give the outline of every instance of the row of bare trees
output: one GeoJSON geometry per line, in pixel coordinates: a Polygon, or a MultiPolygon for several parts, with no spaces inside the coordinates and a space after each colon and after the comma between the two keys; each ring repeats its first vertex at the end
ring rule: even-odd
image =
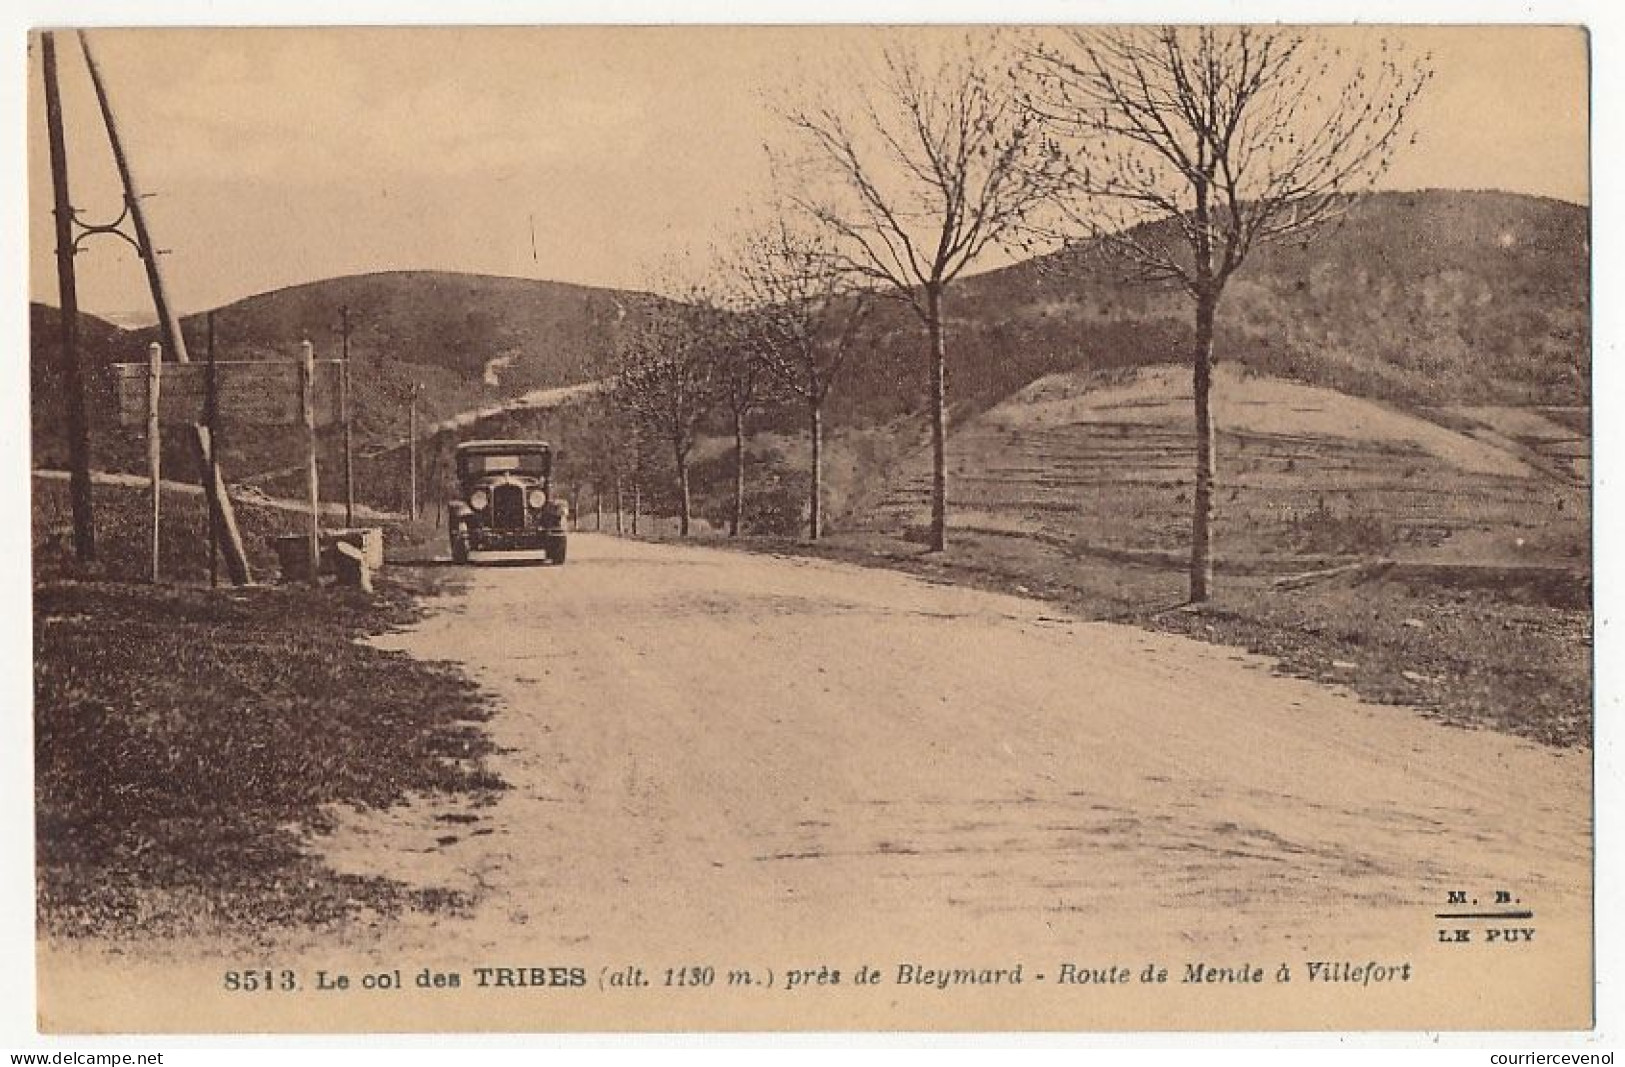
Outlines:
{"type": "Polygon", "coordinates": [[[701,434],[725,416],[733,441],[733,481],[728,533],[736,537],[745,529],[747,420],[768,405],[797,408],[804,419],[809,441],[807,536],[816,541],[823,532],[824,409],[868,320],[872,300],[838,265],[827,242],[780,219],[750,235],[712,272],[717,281],[683,287],[674,299],[651,306],[644,321],[622,341],[620,368],[608,402],[621,416],[627,448],[612,451],[597,465],[613,479],[639,474],[649,444],[667,449],[674,473],[679,533],[689,535],[693,519],[692,458],[701,434]]]}
{"type": "Polygon", "coordinates": [[[1108,251],[1140,281],[1182,288],[1194,304],[1192,367],[1196,462],[1189,577],[1191,600],[1204,600],[1211,590],[1215,430],[1211,412],[1215,322],[1226,285],[1260,244],[1303,239],[1340,212],[1385,169],[1401,139],[1406,117],[1430,75],[1427,62],[1366,37],[1345,51],[1333,35],[1267,27],[1088,28],[1019,37],[986,35],[933,51],[890,49],[872,80],[783,113],[799,148],[781,159],[789,210],[717,272],[729,282],[721,290],[697,291],[656,318],[628,349],[620,392],[640,431],[658,435],[669,445],[679,474],[682,530],[689,529],[688,459],[703,421],[719,400],[733,413],[736,466],[734,532],[739,529],[743,497],[744,415],[772,389],[804,402],[813,449],[809,535],[820,534],[821,412],[874,296],[894,297],[914,312],[922,325],[932,439],[931,548],[942,551],[947,541],[947,304],[952,281],[996,256],[1080,244],[1108,251]]]}

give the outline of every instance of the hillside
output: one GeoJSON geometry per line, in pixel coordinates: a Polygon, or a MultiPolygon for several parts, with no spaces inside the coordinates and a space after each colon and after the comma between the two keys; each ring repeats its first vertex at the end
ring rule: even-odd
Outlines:
{"type": "MultiPolygon", "coordinates": [[[[67,465],[65,379],[60,360],[61,310],[38,304],[30,304],[30,345],[31,437],[33,466],[62,468],[67,465]]],[[[115,362],[145,358],[132,334],[94,315],[80,314],[78,332],[82,366],[86,368],[92,396],[87,407],[92,429],[93,465],[116,469],[135,456],[121,449],[120,432],[112,419],[116,411],[108,377],[101,369],[115,362]]]]}
{"type": "MultiPolygon", "coordinates": [[[[1412,408],[1426,404],[1586,407],[1590,399],[1589,214],[1580,206],[1513,194],[1437,191],[1371,195],[1307,246],[1261,247],[1231,283],[1219,314],[1218,357],[1258,372],[1412,408]]],[[[392,272],[314,282],[245,299],[217,311],[217,341],[222,358],[292,355],[305,337],[325,356],[338,354],[340,307],[350,307],[358,443],[363,456],[404,436],[411,383],[425,384],[421,415],[430,423],[539,389],[590,380],[611,369],[618,339],[659,297],[559,283],[431,272],[392,272]]],[[[987,410],[1043,375],[1180,363],[1191,332],[1190,302],[1177,290],[1134,285],[1100,247],[1088,246],[965,279],[952,288],[947,299],[950,399],[959,420],[987,410]]],[[[875,428],[920,413],[924,398],[923,331],[911,312],[887,302],[874,327],[872,347],[831,399],[830,422],[833,430],[875,428]]],[[[41,464],[61,463],[54,310],[34,308],[35,450],[41,464]]],[[[296,461],[285,441],[244,433],[226,443],[230,471],[246,478],[296,461]]],[[[127,332],[87,316],[84,334],[89,364],[140,358],[153,330],[127,332]]],[[[97,450],[111,466],[139,452],[98,432],[97,450]]],[[[204,351],[203,318],[186,320],[190,346],[204,351]]],[[[787,413],[763,421],[794,433],[798,421],[787,413]]],[[[395,504],[396,486],[375,499],[395,504]]]]}
{"type": "MultiPolygon", "coordinates": [[[[1584,206],[1497,192],[1428,191],[1369,195],[1307,245],[1260,246],[1232,280],[1220,308],[1215,349],[1220,360],[1369,398],[1407,403],[1436,402],[1442,393],[1458,403],[1586,405],[1590,398],[1589,214],[1584,206]]],[[[962,414],[986,409],[1039,376],[1057,371],[1110,369],[1181,361],[1191,338],[1193,310],[1188,296],[1172,286],[1144,286],[1127,281],[1126,266],[1095,243],[962,280],[947,295],[950,400],[962,414]]],[[[886,319],[880,353],[861,367],[838,405],[848,421],[871,422],[914,409],[923,401],[924,375],[919,324],[900,310],[886,319]]]]}
{"type": "MultiPolygon", "coordinates": [[[[364,439],[393,439],[404,435],[404,409],[411,382],[424,384],[420,413],[430,422],[537,389],[571,384],[599,377],[609,371],[622,332],[640,322],[655,296],[528,279],[407,270],[330,279],[250,297],[216,310],[217,344],[238,358],[293,353],[304,338],[313,341],[321,357],[339,355],[341,308],[349,307],[358,434],[364,439]]],[[[190,348],[203,351],[206,317],[192,316],[183,322],[190,348]]]]}
{"type": "MultiPolygon", "coordinates": [[[[301,340],[312,340],[320,358],[340,354],[340,307],[350,308],[352,379],[357,449],[362,456],[406,437],[411,383],[423,383],[419,413],[425,425],[541,389],[594,379],[608,373],[622,332],[640,322],[655,296],[550,282],[433,272],[393,272],[319,281],[248,298],[216,310],[216,351],[221,359],[294,358],[301,340]]],[[[144,360],[147,345],[158,337],[156,326],[128,331],[86,314],[81,325],[83,356],[93,388],[93,438],[97,465],[123,470],[145,461],[134,437],[97,416],[110,410],[112,393],[105,367],[114,362],[144,360]]],[[[34,304],[31,317],[35,465],[60,466],[65,462],[58,360],[58,310],[34,304]]],[[[244,430],[226,437],[226,467],[234,478],[246,478],[296,465],[299,453],[287,435],[244,430]]],[[[206,315],[183,319],[189,350],[199,360],[207,350],[206,315]]],[[[182,478],[190,469],[190,454],[177,443],[165,456],[182,478]]],[[[337,440],[323,440],[325,469],[337,470],[337,440]]]]}

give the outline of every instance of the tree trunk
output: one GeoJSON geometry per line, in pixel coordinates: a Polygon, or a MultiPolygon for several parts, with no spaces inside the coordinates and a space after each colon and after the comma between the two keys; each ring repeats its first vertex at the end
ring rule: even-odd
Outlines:
{"type": "Polygon", "coordinates": [[[625,535],[625,515],[623,493],[623,478],[618,471],[615,476],[614,495],[616,519],[616,535],[625,535]]]}
{"type": "Polygon", "coordinates": [[[946,447],[945,350],[942,324],[940,287],[928,286],[927,291],[927,323],[930,346],[930,400],[932,431],[933,469],[932,476],[930,550],[938,553],[946,549],[946,514],[947,492],[946,447]]]}
{"type": "Polygon", "coordinates": [[[594,501],[595,505],[594,509],[595,519],[594,528],[595,532],[602,532],[603,495],[601,487],[595,484],[594,489],[595,497],[594,501]]]}
{"type": "Polygon", "coordinates": [[[809,539],[815,542],[821,538],[823,524],[822,509],[822,422],[821,403],[815,399],[809,402],[810,426],[810,450],[809,539]]]}
{"type": "Polygon", "coordinates": [[[1213,367],[1213,334],[1217,299],[1215,294],[1201,294],[1197,301],[1195,348],[1193,354],[1193,388],[1196,464],[1193,504],[1189,585],[1191,603],[1203,602],[1209,597],[1213,578],[1212,542],[1213,498],[1215,475],[1215,432],[1211,414],[1211,395],[1213,367]]]}
{"type": "Polygon", "coordinates": [[[734,483],[734,494],[729,533],[730,537],[738,537],[742,530],[744,514],[745,480],[745,445],[743,412],[736,409],[733,414],[735,472],[734,483]]]}
{"type": "Polygon", "coordinates": [[[679,535],[685,539],[690,535],[691,519],[691,500],[690,475],[686,450],[679,445],[673,448],[677,471],[679,495],[679,535]]]}

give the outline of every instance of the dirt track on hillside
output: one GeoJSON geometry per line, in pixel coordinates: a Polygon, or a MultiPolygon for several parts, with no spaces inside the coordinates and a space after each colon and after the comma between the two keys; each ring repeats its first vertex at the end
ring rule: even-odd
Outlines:
{"type": "MultiPolygon", "coordinates": [[[[265,959],[302,969],[435,968],[568,964],[583,967],[588,989],[268,997],[229,1003],[266,1028],[982,1027],[1453,1027],[1583,1025],[1589,1016],[1590,756],[1430,723],[1409,709],[1369,706],[1320,685],[1271,675],[1268,663],[1218,646],[1058,616],[1050,605],[842,565],[578,536],[566,568],[478,570],[422,624],[381,642],[426,658],[458,660],[502,705],[489,727],[504,752],[492,766],[512,787],[487,809],[420,802],[383,813],[341,813],[339,830],[316,845],[334,867],[469,893],[476,903],[464,916],[411,915],[358,927],[343,945],[295,936],[265,959]],[[928,988],[895,984],[899,963],[954,968],[1023,968],[1023,986],[928,988]],[[1505,887],[1535,918],[1509,923],[1435,920],[1453,889],[1487,905],[1505,887]],[[1410,963],[1412,980],[1370,985],[1309,981],[1309,961],[1410,963]],[[661,989],[665,968],[688,964],[752,971],[751,988],[661,989]],[[1187,963],[1267,969],[1268,983],[1182,984],[1187,963]],[[1135,971],[1132,984],[1057,986],[1065,964],[1135,971]],[[841,971],[841,986],[784,990],[789,971],[824,965],[841,971]],[[1490,925],[1536,929],[1535,941],[1510,947],[1482,943],[1490,925]],[[1440,945],[1438,927],[1472,927],[1476,944],[1440,945]],[[855,968],[867,962],[886,976],[878,987],[853,986],[855,968]],[[1137,982],[1145,963],[1169,967],[1167,986],[1137,982]],[[637,966],[654,987],[614,987],[637,966]],[[1282,962],[1294,981],[1273,983],[1282,962]]],[[[149,1014],[153,1025],[206,1010],[195,1003],[149,1014]]],[[[85,960],[57,961],[84,980],[85,960]]]]}

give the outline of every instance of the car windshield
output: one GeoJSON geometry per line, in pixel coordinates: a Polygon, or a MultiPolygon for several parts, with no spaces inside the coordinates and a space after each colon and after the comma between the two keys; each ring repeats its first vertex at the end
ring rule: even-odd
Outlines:
{"type": "Polygon", "coordinates": [[[475,476],[501,474],[525,474],[544,477],[548,472],[549,452],[524,452],[515,450],[496,453],[470,453],[460,456],[460,463],[466,476],[475,476]]]}

